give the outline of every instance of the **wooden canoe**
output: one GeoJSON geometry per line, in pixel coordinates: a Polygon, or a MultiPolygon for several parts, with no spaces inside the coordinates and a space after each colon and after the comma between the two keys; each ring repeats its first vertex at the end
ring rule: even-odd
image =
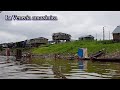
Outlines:
{"type": "Polygon", "coordinates": [[[108,62],[120,62],[120,58],[92,58],[94,59],[88,58],[79,58],[79,60],[88,60],[95,61],[108,62]]]}

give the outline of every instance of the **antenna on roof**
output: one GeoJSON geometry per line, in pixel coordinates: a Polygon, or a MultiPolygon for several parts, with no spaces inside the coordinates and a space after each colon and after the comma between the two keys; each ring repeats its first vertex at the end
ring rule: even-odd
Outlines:
{"type": "Polygon", "coordinates": [[[103,42],[105,39],[105,34],[104,27],[106,27],[105,25],[103,28],[103,42]]]}

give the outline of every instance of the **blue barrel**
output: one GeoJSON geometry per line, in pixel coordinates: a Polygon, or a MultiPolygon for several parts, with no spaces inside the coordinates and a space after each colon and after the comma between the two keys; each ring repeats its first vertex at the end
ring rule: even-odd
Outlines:
{"type": "Polygon", "coordinates": [[[78,56],[82,58],[83,56],[83,49],[78,49],[78,56]]]}

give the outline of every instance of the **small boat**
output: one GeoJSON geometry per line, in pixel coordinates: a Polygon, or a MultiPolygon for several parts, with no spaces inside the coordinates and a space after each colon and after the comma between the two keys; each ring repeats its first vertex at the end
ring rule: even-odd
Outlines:
{"type": "Polygon", "coordinates": [[[120,62],[120,58],[79,58],[79,60],[88,60],[95,61],[108,62],[120,62]]]}
{"type": "Polygon", "coordinates": [[[120,58],[99,58],[100,56],[105,54],[104,49],[101,50],[92,55],[87,58],[82,57],[84,56],[83,52],[84,53],[82,49],[79,49],[78,52],[78,60],[88,60],[95,61],[108,62],[120,62],[120,58]]]}
{"type": "Polygon", "coordinates": [[[94,59],[91,59],[95,61],[108,62],[120,62],[120,58],[103,58],[97,59],[98,58],[94,59]]]}

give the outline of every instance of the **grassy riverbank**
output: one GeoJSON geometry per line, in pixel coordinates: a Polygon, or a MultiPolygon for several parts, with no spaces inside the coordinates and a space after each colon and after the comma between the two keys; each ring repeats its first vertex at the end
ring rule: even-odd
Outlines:
{"type": "Polygon", "coordinates": [[[32,49],[32,51],[31,49],[32,53],[37,54],[50,54],[59,53],[64,54],[71,53],[76,54],[78,50],[78,48],[87,48],[88,50],[88,54],[91,54],[96,52],[104,48],[106,49],[107,53],[113,53],[117,51],[120,51],[120,43],[114,43],[111,41],[103,41],[105,42],[101,41],[96,41],[98,42],[94,41],[73,41],[71,42],[63,43],[51,45],[46,45],[42,47],[32,49]]]}

